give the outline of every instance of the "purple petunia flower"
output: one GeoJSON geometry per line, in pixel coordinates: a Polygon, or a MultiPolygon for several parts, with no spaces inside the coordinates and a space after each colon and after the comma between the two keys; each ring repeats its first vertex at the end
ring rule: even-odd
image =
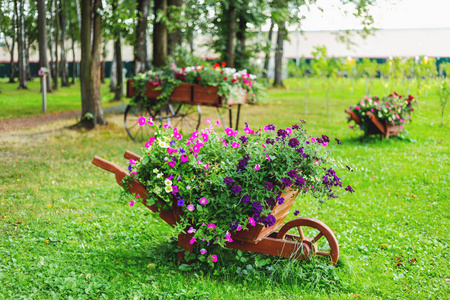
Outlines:
{"type": "Polygon", "coordinates": [[[268,144],[274,145],[275,141],[274,139],[268,138],[266,141],[267,145],[268,144]]]}
{"type": "Polygon", "coordinates": [[[185,203],[186,202],[182,199],[181,199],[177,201],[177,205],[179,206],[183,206],[185,203]]]}
{"type": "Polygon", "coordinates": [[[252,202],[252,209],[254,213],[254,216],[259,216],[261,214],[262,210],[262,205],[259,201],[256,201],[252,202]]]}
{"type": "Polygon", "coordinates": [[[183,154],[183,153],[187,152],[183,149],[185,148],[180,148],[179,152],[183,154]]]}
{"type": "Polygon", "coordinates": [[[292,184],[292,182],[290,178],[288,177],[283,177],[282,180],[282,184],[286,187],[290,187],[292,184]]]}
{"type": "Polygon", "coordinates": [[[298,187],[302,187],[304,186],[306,182],[304,178],[300,176],[298,176],[297,178],[296,176],[295,185],[298,187]]]}
{"type": "Polygon", "coordinates": [[[338,145],[342,145],[341,141],[339,139],[335,138],[336,141],[338,145]]]}
{"type": "Polygon", "coordinates": [[[299,129],[299,126],[297,124],[293,124],[295,125],[292,125],[292,129],[297,130],[299,129]]]}
{"type": "Polygon", "coordinates": [[[277,195],[276,198],[278,202],[279,205],[283,204],[285,200],[284,198],[279,195],[277,195]]]}
{"type": "Polygon", "coordinates": [[[248,138],[246,136],[242,136],[238,139],[244,144],[247,142],[248,138]]]}
{"type": "Polygon", "coordinates": [[[329,137],[325,135],[322,135],[322,138],[324,142],[329,143],[330,141],[329,137]]]}
{"type": "Polygon", "coordinates": [[[227,178],[226,176],[223,180],[223,182],[229,185],[232,185],[233,183],[234,182],[232,177],[227,176],[227,178]]]}
{"type": "Polygon", "coordinates": [[[132,167],[131,163],[128,167],[128,169],[131,173],[132,167]]]}
{"type": "Polygon", "coordinates": [[[271,214],[270,214],[261,222],[263,223],[265,227],[269,227],[273,226],[276,222],[276,218],[271,214]]]}
{"type": "Polygon", "coordinates": [[[299,120],[303,123],[305,123],[307,122],[302,119],[299,120]]]}
{"type": "Polygon", "coordinates": [[[237,194],[241,192],[242,190],[241,186],[237,185],[233,185],[231,188],[231,192],[234,194],[237,194]]]}
{"type": "Polygon", "coordinates": [[[265,133],[266,132],[275,130],[275,126],[271,124],[268,125],[267,124],[264,128],[265,133]]]}
{"type": "Polygon", "coordinates": [[[288,135],[287,131],[283,129],[279,129],[277,132],[277,136],[282,138],[282,139],[286,138],[287,134],[288,135]]]}
{"type": "Polygon", "coordinates": [[[247,194],[243,196],[241,200],[242,200],[243,203],[246,203],[250,201],[251,199],[249,195],[247,194]]]}
{"type": "Polygon", "coordinates": [[[298,175],[297,176],[297,171],[293,170],[291,170],[287,172],[287,175],[292,178],[296,178],[298,175]]]}
{"type": "Polygon", "coordinates": [[[266,188],[268,190],[272,190],[273,189],[273,185],[269,182],[267,182],[264,184],[264,188],[266,188]]]}
{"type": "Polygon", "coordinates": [[[296,210],[293,214],[296,216],[300,215],[299,214],[299,210],[296,210]]]}
{"type": "Polygon", "coordinates": [[[266,202],[268,205],[272,207],[276,205],[276,202],[274,198],[271,197],[267,199],[266,202]]]}
{"type": "Polygon", "coordinates": [[[347,191],[351,193],[354,193],[355,192],[351,186],[349,185],[344,189],[347,191]]]}
{"type": "Polygon", "coordinates": [[[299,146],[299,142],[298,139],[295,138],[291,138],[288,143],[288,144],[291,148],[295,148],[295,147],[299,146]]]}

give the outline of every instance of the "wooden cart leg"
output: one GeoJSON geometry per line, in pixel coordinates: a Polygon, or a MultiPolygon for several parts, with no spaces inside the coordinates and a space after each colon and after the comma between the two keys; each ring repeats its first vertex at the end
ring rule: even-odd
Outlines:
{"type": "Polygon", "coordinates": [[[179,234],[178,237],[178,245],[180,245],[184,250],[178,253],[177,256],[178,259],[184,262],[186,262],[185,257],[185,250],[188,250],[190,254],[191,253],[193,252],[193,245],[189,243],[192,238],[192,235],[190,234],[179,234]]]}

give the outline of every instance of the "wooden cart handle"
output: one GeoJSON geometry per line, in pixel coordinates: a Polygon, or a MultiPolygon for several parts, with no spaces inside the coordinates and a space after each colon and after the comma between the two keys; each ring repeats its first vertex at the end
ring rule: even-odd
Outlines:
{"type": "Polygon", "coordinates": [[[345,112],[351,116],[351,120],[352,119],[359,125],[363,124],[362,123],[361,119],[352,111],[348,110],[345,110],[345,112]]]}
{"type": "Polygon", "coordinates": [[[376,127],[383,133],[381,134],[386,134],[386,130],[384,125],[383,127],[383,125],[372,112],[366,112],[366,115],[370,117],[372,122],[373,122],[376,127]]]}
{"type": "Polygon", "coordinates": [[[116,179],[117,183],[121,186],[123,186],[122,181],[124,177],[130,175],[126,171],[121,168],[121,167],[114,163],[106,160],[97,156],[95,156],[92,162],[95,165],[99,167],[115,174],[116,179]]]}
{"type": "Polygon", "coordinates": [[[132,158],[133,159],[137,161],[139,161],[141,159],[141,155],[140,157],[139,155],[132,152],[128,150],[127,150],[124,155],[125,158],[128,159],[132,158]]]}

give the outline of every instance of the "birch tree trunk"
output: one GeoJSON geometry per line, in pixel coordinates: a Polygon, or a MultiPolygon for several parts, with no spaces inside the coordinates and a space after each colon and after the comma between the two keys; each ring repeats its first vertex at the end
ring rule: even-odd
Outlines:
{"type": "Polygon", "coordinates": [[[18,27],[19,35],[18,33],[19,41],[18,45],[19,53],[19,89],[27,89],[26,80],[26,54],[25,35],[24,12],[24,0],[20,0],[19,4],[20,6],[19,11],[20,9],[20,15],[17,9],[17,1],[15,1],[15,11],[18,18],[18,27]]]}
{"type": "Polygon", "coordinates": [[[269,28],[267,44],[266,45],[267,51],[265,54],[265,59],[263,69],[263,74],[264,78],[269,78],[269,67],[271,55],[272,41],[273,32],[274,26],[274,22],[275,21],[271,20],[270,28],[269,28]]]}
{"type": "Polygon", "coordinates": [[[274,84],[272,84],[276,87],[279,86],[283,87],[282,76],[282,64],[283,56],[284,48],[283,50],[285,36],[286,34],[285,21],[280,21],[278,24],[277,41],[277,45],[275,55],[275,65],[274,84]]]}
{"type": "Polygon", "coordinates": [[[156,68],[165,65],[167,57],[167,27],[163,20],[158,20],[158,14],[162,13],[167,15],[167,0],[154,0],[154,11],[155,19],[153,29],[153,64],[156,68]]]}
{"type": "Polygon", "coordinates": [[[61,30],[61,82],[61,86],[66,87],[70,86],[69,85],[68,76],[67,64],[65,47],[66,31],[66,13],[64,5],[64,0],[63,0],[58,4],[60,4],[59,9],[60,22],[61,30]]]}
{"type": "Polygon", "coordinates": [[[134,47],[134,75],[145,71],[145,67],[147,56],[146,51],[147,53],[147,39],[146,35],[147,29],[150,0],[138,0],[137,10],[138,12],[138,20],[136,24],[136,39],[134,47]]]}

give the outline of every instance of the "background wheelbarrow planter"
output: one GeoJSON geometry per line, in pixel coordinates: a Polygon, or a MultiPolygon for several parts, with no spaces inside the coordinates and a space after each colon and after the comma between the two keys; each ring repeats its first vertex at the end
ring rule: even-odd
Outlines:
{"type": "MultiPolygon", "coordinates": [[[[113,163],[97,157],[93,159],[94,164],[115,174],[116,180],[131,196],[130,205],[139,200],[148,208],[157,213],[166,222],[179,230],[178,242],[180,246],[211,264],[217,260],[214,250],[217,245],[232,248],[285,257],[304,259],[313,255],[327,256],[335,264],[339,257],[339,249],[337,240],[331,229],[320,221],[310,218],[298,218],[283,224],[297,196],[309,193],[322,200],[324,196],[335,197],[334,188],[343,186],[333,169],[324,167],[329,165],[323,152],[330,141],[328,137],[308,138],[301,126],[295,125],[290,128],[275,130],[275,126],[269,125],[261,129],[253,130],[246,126],[244,135],[240,136],[231,128],[225,128],[225,134],[215,133],[224,129],[211,125],[201,132],[194,132],[188,140],[182,142],[176,128],[155,129],[157,135],[145,144],[142,157],[128,151],[124,154],[130,163],[128,172],[113,163]],[[310,228],[316,230],[312,236],[308,234],[310,228]]],[[[347,186],[346,191],[354,192],[351,187],[347,186]]]]}
{"type": "Polygon", "coordinates": [[[356,105],[345,111],[349,116],[349,121],[353,120],[364,132],[365,136],[377,134],[386,137],[387,139],[391,136],[398,135],[403,131],[405,123],[409,123],[411,120],[410,112],[414,111],[413,103],[417,103],[412,96],[405,97],[394,93],[380,99],[378,96],[369,97],[365,97],[356,105]]]}

